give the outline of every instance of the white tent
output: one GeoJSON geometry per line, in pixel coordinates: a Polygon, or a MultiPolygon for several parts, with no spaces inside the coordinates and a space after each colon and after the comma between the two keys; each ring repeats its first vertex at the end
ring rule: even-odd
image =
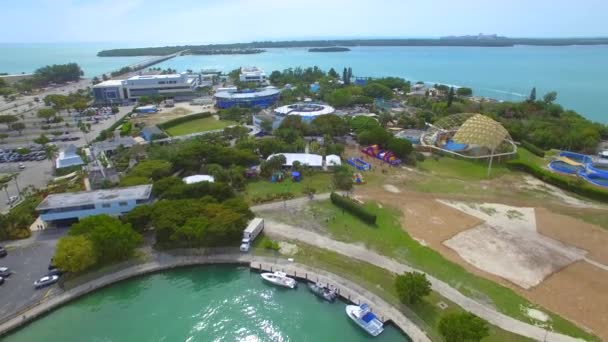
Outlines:
{"type": "Polygon", "coordinates": [[[323,164],[323,157],[320,155],[304,153],[280,153],[271,155],[266,159],[268,160],[277,155],[281,155],[285,156],[286,162],[283,166],[292,166],[295,161],[299,162],[303,165],[307,165],[313,167],[321,167],[323,164]]]}
{"type": "Polygon", "coordinates": [[[183,181],[187,184],[192,184],[202,182],[204,181],[212,183],[214,182],[214,177],[209,175],[194,175],[183,178],[183,181]]]}
{"type": "Polygon", "coordinates": [[[341,158],[337,155],[327,155],[325,158],[325,165],[328,166],[340,166],[341,164],[341,158]]]}

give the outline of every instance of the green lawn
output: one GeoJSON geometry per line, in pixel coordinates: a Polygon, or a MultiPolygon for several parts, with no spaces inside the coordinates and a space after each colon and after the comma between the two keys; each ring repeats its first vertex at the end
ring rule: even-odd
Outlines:
{"type": "MultiPolygon", "coordinates": [[[[400,212],[391,208],[380,208],[376,203],[370,202],[366,203],[364,207],[377,214],[377,224],[373,226],[365,224],[360,220],[336,207],[327,200],[310,204],[317,213],[316,217],[320,217],[323,223],[327,217],[328,230],[335,239],[347,242],[362,242],[368,247],[388,256],[409,264],[430,274],[448,283],[469,297],[491,302],[500,311],[510,316],[529,323],[534,323],[531,319],[522,313],[521,307],[537,307],[510,289],[472,274],[467,271],[462,267],[448,260],[432,249],[421,245],[407,234],[400,226],[400,212]]],[[[553,329],[558,332],[577,337],[594,340],[598,339],[568,321],[542,308],[540,308],[551,316],[553,329]]]]}
{"type": "MultiPolygon", "coordinates": [[[[439,176],[457,178],[465,180],[481,180],[488,179],[487,173],[488,171],[488,163],[481,161],[465,160],[452,157],[440,157],[436,159],[432,157],[431,158],[427,158],[422,162],[418,163],[418,168],[424,171],[431,172],[439,176]]],[[[497,163],[495,160],[491,170],[490,178],[497,178],[509,172],[509,171],[503,164],[497,163]]]]}
{"type": "MultiPolygon", "coordinates": [[[[442,340],[437,328],[440,318],[443,313],[459,312],[464,311],[459,307],[434,291],[422,301],[412,306],[405,306],[398,299],[394,285],[395,275],[379,267],[363,262],[351,259],[330,251],[304,244],[298,243],[299,250],[295,258],[297,262],[326,270],[348,279],[371,291],[402,311],[410,319],[417,325],[427,332],[432,340],[437,341],[442,340]],[[449,306],[445,311],[436,306],[440,302],[444,302],[449,306]]],[[[490,336],[482,341],[486,342],[503,341],[526,342],[532,340],[503,330],[490,324],[490,336]]]]}
{"type": "Polygon", "coordinates": [[[182,123],[178,125],[166,129],[167,133],[172,136],[177,136],[190,134],[200,132],[222,129],[231,125],[235,125],[237,122],[226,120],[217,120],[213,117],[208,117],[206,118],[202,118],[182,123]]]}
{"type": "Polygon", "coordinates": [[[293,182],[288,176],[284,181],[272,183],[269,180],[261,179],[257,181],[248,183],[246,187],[245,194],[246,200],[251,203],[254,198],[264,197],[275,194],[288,193],[292,193],[296,198],[304,195],[302,191],[305,187],[311,187],[315,189],[317,193],[323,193],[331,191],[331,173],[318,172],[309,176],[303,175],[301,182],[293,182]]]}

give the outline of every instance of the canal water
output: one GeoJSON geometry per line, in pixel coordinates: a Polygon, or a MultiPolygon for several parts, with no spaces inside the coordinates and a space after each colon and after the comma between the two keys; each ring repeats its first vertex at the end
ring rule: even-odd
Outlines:
{"type": "Polygon", "coordinates": [[[311,294],[303,282],[297,290],[277,288],[263,282],[257,273],[251,273],[247,267],[223,266],[204,266],[174,270],[128,280],[90,294],[59,309],[6,337],[4,341],[60,341],[64,342],[109,341],[278,341],[407,341],[407,337],[390,324],[379,337],[371,338],[345,315],[345,302],[326,303],[311,294]]]}

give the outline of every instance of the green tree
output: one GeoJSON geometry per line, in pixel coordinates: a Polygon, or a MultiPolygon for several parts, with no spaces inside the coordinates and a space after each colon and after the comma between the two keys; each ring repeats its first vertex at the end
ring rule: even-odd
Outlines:
{"type": "Polygon", "coordinates": [[[79,236],[66,236],[61,238],[58,242],[53,259],[54,264],[60,269],[66,272],[75,273],[85,271],[97,263],[97,257],[95,253],[93,243],[86,237],[81,235],[79,236]]]}
{"type": "Polygon", "coordinates": [[[98,260],[106,262],[113,262],[126,259],[133,255],[135,248],[141,243],[142,239],[141,235],[134,231],[130,224],[121,222],[118,218],[105,215],[97,215],[84,218],[72,226],[68,232],[70,236],[77,236],[82,235],[87,237],[92,243],[98,260]]]}
{"type": "Polygon", "coordinates": [[[148,96],[142,96],[138,99],[138,103],[141,105],[147,105],[152,103],[152,99],[148,96]]]}
{"type": "Polygon", "coordinates": [[[413,150],[412,144],[409,140],[392,137],[389,141],[387,145],[387,149],[391,151],[399,158],[403,160],[407,158],[413,150]]]}
{"type": "Polygon", "coordinates": [[[439,331],[444,337],[446,342],[477,342],[488,336],[489,336],[489,329],[486,321],[470,313],[466,312],[467,313],[451,313],[443,315],[439,323],[439,331]]]}
{"type": "Polygon", "coordinates": [[[557,92],[553,91],[546,93],[543,97],[543,102],[548,105],[552,104],[557,98],[557,92]]]}
{"type": "Polygon", "coordinates": [[[101,83],[101,82],[97,76],[94,76],[92,80],[92,84],[95,85],[101,83]]]}
{"type": "Polygon", "coordinates": [[[342,80],[344,84],[348,84],[349,82],[347,69],[346,66],[343,70],[342,76],[342,80]]]}
{"type": "Polygon", "coordinates": [[[117,106],[113,106],[112,108],[111,106],[111,110],[112,114],[116,115],[117,114],[118,114],[120,110],[119,109],[117,106]]]}
{"type": "Polygon", "coordinates": [[[12,115],[0,115],[0,124],[6,124],[9,129],[12,124],[18,121],[18,119],[16,116],[12,115]]]}
{"type": "Polygon", "coordinates": [[[413,272],[407,272],[402,275],[397,275],[395,282],[396,291],[401,302],[405,304],[414,304],[420,301],[425,296],[429,295],[431,292],[431,283],[427,279],[425,273],[413,272]]]}
{"type": "Polygon", "coordinates": [[[447,102],[447,107],[449,107],[451,106],[454,99],[455,94],[453,86],[452,88],[451,86],[448,93],[447,102]]]}
{"type": "Polygon", "coordinates": [[[57,112],[55,109],[51,108],[43,108],[38,110],[37,115],[38,117],[46,120],[48,124],[49,121],[56,116],[57,112]]]}
{"type": "Polygon", "coordinates": [[[528,98],[529,103],[530,102],[532,102],[536,101],[536,89],[537,88],[533,87],[528,98]]]}
{"type": "Polygon", "coordinates": [[[471,96],[473,95],[473,91],[471,88],[465,87],[460,87],[456,90],[456,94],[459,96],[471,96]]]}
{"type": "Polygon", "coordinates": [[[346,107],[352,104],[353,100],[352,94],[349,90],[345,88],[340,88],[342,89],[337,89],[329,93],[325,97],[325,101],[331,105],[338,108],[342,107],[346,107]]]}
{"type": "Polygon", "coordinates": [[[328,76],[332,77],[333,78],[339,78],[339,74],[336,72],[334,68],[330,68],[330,70],[328,72],[328,76]]]}
{"type": "Polygon", "coordinates": [[[26,127],[26,125],[22,122],[16,122],[11,125],[11,129],[19,132],[20,136],[22,133],[22,132],[26,127]]]}
{"type": "Polygon", "coordinates": [[[367,96],[374,98],[391,99],[393,96],[393,91],[388,87],[382,84],[373,82],[366,84],[363,88],[363,93],[367,96]]]}
{"type": "Polygon", "coordinates": [[[332,178],[332,183],[335,189],[346,191],[350,191],[353,186],[352,173],[348,167],[344,166],[334,166],[334,172],[332,178]]]}
{"type": "Polygon", "coordinates": [[[364,145],[368,145],[377,144],[383,147],[386,147],[388,143],[393,137],[392,135],[383,128],[379,126],[366,130],[362,131],[357,134],[357,140],[360,144],[364,145]]]}
{"type": "Polygon", "coordinates": [[[0,133],[0,143],[4,143],[4,140],[9,137],[9,135],[5,133],[0,133]]]}
{"type": "Polygon", "coordinates": [[[44,146],[45,157],[50,161],[52,165],[55,165],[55,160],[58,154],[58,148],[54,145],[48,144],[44,146]]]}
{"type": "Polygon", "coordinates": [[[72,104],[72,108],[78,112],[81,112],[85,110],[88,106],[87,102],[85,101],[77,101],[72,104]]]}
{"type": "Polygon", "coordinates": [[[45,136],[47,135],[41,134],[38,138],[34,139],[34,142],[38,144],[43,145],[43,146],[49,143],[50,141],[50,139],[45,136]]]}
{"type": "Polygon", "coordinates": [[[268,133],[272,132],[273,124],[273,122],[272,121],[267,119],[263,119],[260,125],[260,127],[263,131],[268,133]]]}
{"type": "MultiPolygon", "coordinates": [[[[134,230],[140,233],[144,231],[149,227],[152,217],[153,211],[152,206],[148,205],[139,205],[124,215],[122,217],[122,221],[131,225],[134,230]]],[[[156,182],[154,186],[156,187],[156,182]]]]}

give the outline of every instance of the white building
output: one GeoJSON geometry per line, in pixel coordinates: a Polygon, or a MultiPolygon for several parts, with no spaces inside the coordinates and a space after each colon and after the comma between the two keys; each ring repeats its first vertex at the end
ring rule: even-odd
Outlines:
{"type": "Polygon", "coordinates": [[[56,160],[56,168],[63,168],[72,166],[83,165],[84,163],[81,157],[77,154],[77,150],[75,146],[71,144],[64,150],[60,152],[56,160]]]}
{"type": "Polygon", "coordinates": [[[267,79],[267,76],[265,72],[261,69],[257,67],[243,67],[242,66],[241,71],[239,78],[241,82],[252,82],[265,83],[267,79]]]}
{"type": "Polygon", "coordinates": [[[305,153],[280,153],[271,155],[266,159],[268,160],[277,155],[283,155],[287,161],[282,165],[291,167],[294,162],[298,161],[302,165],[307,165],[311,167],[323,167],[323,158],[321,155],[305,153]]]}
{"type": "Polygon", "coordinates": [[[93,86],[93,94],[97,103],[121,103],[130,100],[135,100],[142,96],[162,96],[167,98],[182,99],[189,99],[194,97],[196,88],[200,87],[202,80],[201,75],[195,74],[182,73],[180,74],[156,75],[144,75],[134,76],[124,80],[110,80],[102,82],[93,86]]]}
{"type": "Polygon", "coordinates": [[[199,76],[185,73],[179,74],[157,75],[148,75],[134,76],[126,80],[127,97],[131,99],[136,99],[142,96],[155,96],[155,95],[167,97],[185,97],[192,96],[199,83],[199,76]]]}
{"type": "Polygon", "coordinates": [[[183,178],[183,181],[187,184],[192,184],[202,182],[204,181],[212,183],[214,182],[214,177],[209,175],[194,175],[183,178]]]}

